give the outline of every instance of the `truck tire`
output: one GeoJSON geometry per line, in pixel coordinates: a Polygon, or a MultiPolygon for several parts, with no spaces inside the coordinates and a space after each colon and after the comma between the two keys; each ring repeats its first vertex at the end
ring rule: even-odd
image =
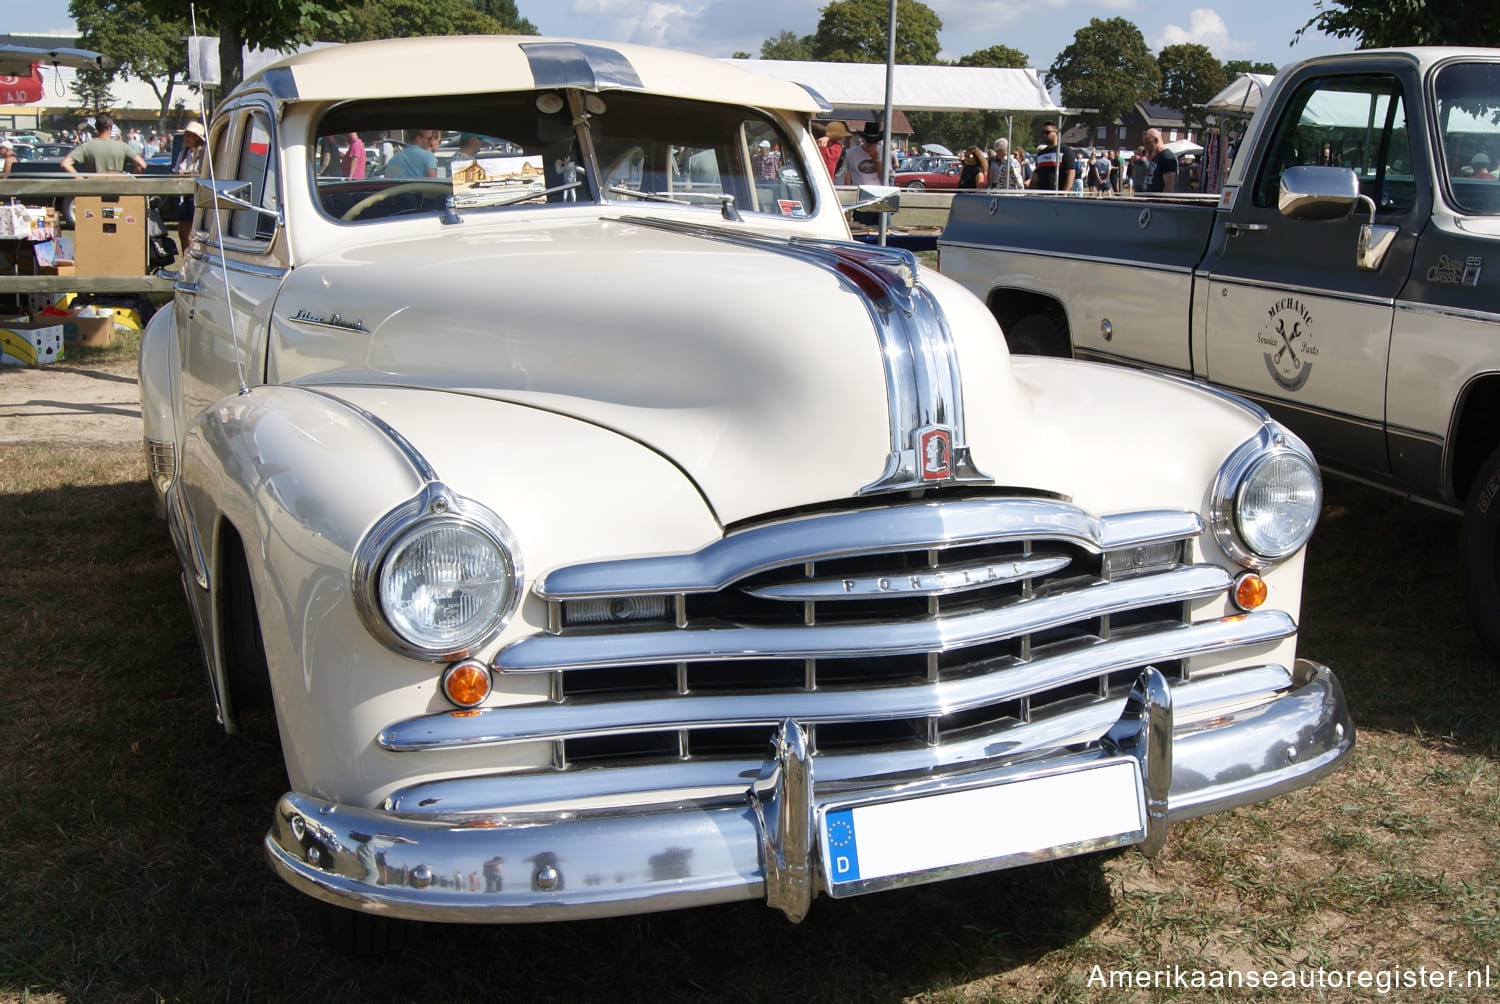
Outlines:
{"type": "Polygon", "coordinates": [[[1055,314],[1049,313],[1034,313],[1022,317],[1005,328],[1006,341],[1012,354],[1066,357],[1071,355],[1067,333],[1055,314]]]}
{"type": "Polygon", "coordinates": [[[1461,537],[1464,586],[1473,626],[1483,645],[1493,658],[1500,660],[1500,448],[1496,448],[1484,461],[1469,493],[1464,512],[1461,537]]]}

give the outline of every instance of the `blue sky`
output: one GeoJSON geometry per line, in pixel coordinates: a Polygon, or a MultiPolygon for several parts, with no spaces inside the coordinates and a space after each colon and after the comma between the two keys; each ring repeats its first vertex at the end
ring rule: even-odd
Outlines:
{"type": "MultiPolygon", "coordinates": [[[[1284,65],[1299,58],[1354,46],[1311,31],[1292,47],[1293,34],[1314,14],[1313,0],[1261,0],[1255,3],[1214,1],[1218,6],[1167,0],[926,0],[945,24],[939,36],[945,58],[953,58],[996,44],[1007,44],[1030,55],[1031,65],[1045,70],[1091,18],[1125,17],[1137,24],[1152,50],[1179,42],[1202,42],[1222,60],[1242,58],[1284,65]]],[[[821,4],[800,0],[516,0],[520,12],[546,34],[664,45],[714,56],[727,56],[738,50],[758,55],[761,42],[785,28],[804,35],[815,30],[821,4]]],[[[13,33],[69,30],[68,0],[12,0],[0,26],[13,33]]]]}

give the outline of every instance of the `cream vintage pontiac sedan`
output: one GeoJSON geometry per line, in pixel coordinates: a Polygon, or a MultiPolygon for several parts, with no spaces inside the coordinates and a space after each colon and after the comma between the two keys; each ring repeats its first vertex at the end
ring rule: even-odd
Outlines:
{"type": "Polygon", "coordinates": [[[808,127],[818,96],[715,60],[631,46],[518,37],[401,40],[330,48],[283,60],[246,81],[216,112],[191,251],[140,351],[147,452],[225,728],[257,703],[273,703],[291,789],[275,807],[265,847],[277,874],[377,942],[409,920],[519,922],[616,915],[757,897],[799,920],[817,895],[846,896],[1123,845],[1161,848],[1169,822],[1246,804],[1310,783],[1338,766],[1355,739],[1338,680],[1295,652],[1303,554],[1321,503],[1319,475],[1302,443],[1241,400],[1162,377],[1055,359],[1014,360],[982,303],[905,252],[853,243],[808,127]],[[478,154],[437,155],[462,133],[480,137],[478,154]]]}

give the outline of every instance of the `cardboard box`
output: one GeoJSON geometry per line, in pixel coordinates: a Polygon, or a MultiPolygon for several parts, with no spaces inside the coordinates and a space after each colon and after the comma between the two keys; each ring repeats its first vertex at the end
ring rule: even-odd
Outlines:
{"type": "Polygon", "coordinates": [[[64,326],[57,322],[0,321],[0,365],[18,365],[31,366],[49,364],[64,357],[64,326]]]}
{"type": "Polygon", "coordinates": [[[47,275],[70,276],[75,274],[75,263],[71,260],[58,260],[55,264],[38,266],[38,275],[47,275]]]}
{"type": "Polygon", "coordinates": [[[114,342],[115,321],[112,315],[92,318],[75,316],[69,320],[68,325],[76,326],[77,336],[76,344],[91,347],[110,347],[114,342]]]}
{"type": "Polygon", "coordinates": [[[75,219],[73,241],[73,255],[78,275],[145,275],[147,260],[147,228],[146,201],[144,196],[115,196],[89,197],[79,196],[74,201],[75,219]]]}

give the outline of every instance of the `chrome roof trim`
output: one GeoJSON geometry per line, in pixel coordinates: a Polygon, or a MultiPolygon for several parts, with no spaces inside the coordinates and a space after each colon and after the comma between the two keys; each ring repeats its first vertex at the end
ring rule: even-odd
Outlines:
{"type": "Polygon", "coordinates": [[[589,91],[612,89],[644,90],[644,86],[638,73],[627,57],[617,50],[604,46],[565,41],[549,41],[519,44],[530,65],[537,88],[576,88],[589,91]]]}

